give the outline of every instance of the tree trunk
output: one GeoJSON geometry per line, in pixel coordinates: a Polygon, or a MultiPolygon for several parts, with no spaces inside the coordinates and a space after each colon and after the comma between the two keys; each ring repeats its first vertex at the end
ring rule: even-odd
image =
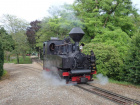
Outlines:
{"type": "Polygon", "coordinates": [[[6,60],[9,61],[8,59],[8,55],[6,55],[6,60]]]}
{"type": "Polygon", "coordinates": [[[40,60],[40,47],[39,49],[39,53],[38,56],[40,60]]]}
{"type": "Polygon", "coordinates": [[[104,24],[103,27],[106,27],[107,22],[109,18],[109,15],[106,19],[104,24]]]}
{"type": "Polygon", "coordinates": [[[26,51],[25,50],[23,55],[22,53],[22,55],[25,63],[26,54],[26,51]]]}
{"type": "Polygon", "coordinates": [[[17,53],[17,62],[19,65],[19,55],[17,53]]]}
{"type": "MultiPolygon", "coordinates": [[[[97,2],[99,1],[95,0],[96,4],[97,4],[99,3],[97,2]]],[[[96,5],[96,9],[98,9],[97,5],[96,5]]]]}
{"type": "Polygon", "coordinates": [[[8,55],[8,61],[10,61],[10,55],[8,55]]]}

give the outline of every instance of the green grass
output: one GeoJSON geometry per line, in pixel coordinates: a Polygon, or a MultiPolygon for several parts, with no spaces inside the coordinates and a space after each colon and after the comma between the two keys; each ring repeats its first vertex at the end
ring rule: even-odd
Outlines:
{"type": "MultiPolygon", "coordinates": [[[[29,56],[26,56],[25,61],[24,61],[23,57],[19,57],[19,64],[31,64],[32,62],[29,56]]],[[[6,61],[5,59],[4,63],[13,63],[17,64],[17,60],[15,56],[15,59],[10,60],[12,61],[6,61]]]]}
{"type": "Polygon", "coordinates": [[[3,72],[3,76],[7,74],[7,71],[5,69],[3,72]]]}
{"type": "Polygon", "coordinates": [[[5,60],[4,59],[4,63],[15,63],[16,65],[16,59],[13,59],[9,61],[5,60]]]}
{"type": "Polygon", "coordinates": [[[129,82],[122,81],[112,80],[114,79],[109,79],[109,82],[112,83],[123,85],[128,86],[140,88],[140,87],[139,83],[137,86],[137,84],[133,84],[129,82]]]}
{"type": "MultiPolygon", "coordinates": [[[[109,78],[109,83],[112,83],[121,85],[133,87],[140,88],[140,84],[134,84],[129,82],[121,81],[114,80],[109,78]]],[[[93,75],[93,77],[96,81],[97,78],[96,75],[93,75]]]]}

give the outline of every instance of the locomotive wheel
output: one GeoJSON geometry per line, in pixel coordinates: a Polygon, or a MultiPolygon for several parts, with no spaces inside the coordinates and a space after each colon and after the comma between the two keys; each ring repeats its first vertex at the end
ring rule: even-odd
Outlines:
{"type": "Polygon", "coordinates": [[[64,77],[65,81],[66,79],[66,84],[70,83],[69,82],[69,77],[64,77]]]}
{"type": "Polygon", "coordinates": [[[66,80],[66,84],[70,83],[69,82],[69,77],[67,76],[62,76],[62,74],[64,71],[59,69],[59,77],[60,75],[61,79],[65,79],[66,80]]]}

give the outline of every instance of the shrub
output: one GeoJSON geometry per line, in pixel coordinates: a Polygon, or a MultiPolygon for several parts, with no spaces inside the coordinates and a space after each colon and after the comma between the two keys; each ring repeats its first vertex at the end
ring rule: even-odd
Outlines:
{"type": "Polygon", "coordinates": [[[124,80],[132,83],[139,84],[140,84],[140,37],[139,33],[137,34],[135,34],[132,38],[132,40],[130,44],[130,50],[129,48],[128,53],[125,60],[124,76],[124,80]]]}
{"type": "Polygon", "coordinates": [[[86,45],[85,46],[83,50],[84,53],[89,54],[90,51],[93,50],[95,54],[96,58],[97,72],[99,73],[103,73],[101,74],[106,75],[110,77],[111,78],[119,80],[120,78],[119,76],[122,71],[121,66],[123,63],[120,57],[119,53],[115,47],[113,46],[106,45],[101,43],[97,44],[93,44],[92,42],[86,45]]]}
{"type": "Polygon", "coordinates": [[[124,60],[124,56],[125,56],[129,47],[128,42],[129,44],[131,40],[129,36],[124,32],[120,29],[117,29],[112,31],[105,29],[101,31],[103,32],[102,33],[95,36],[95,38],[91,41],[94,43],[102,43],[106,45],[114,46],[117,50],[118,51],[120,56],[122,59],[123,60],[124,60]]]}
{"type": "Polygon", "coordinates": [[[3,74],[3,69],[4,57],[4,52],[2,47],[2,43],[0,41],[0,78],[3,74]]]}

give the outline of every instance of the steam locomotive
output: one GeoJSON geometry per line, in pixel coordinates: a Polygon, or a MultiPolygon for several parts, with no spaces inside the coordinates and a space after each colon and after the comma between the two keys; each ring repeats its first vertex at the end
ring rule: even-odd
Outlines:
{"type": "MultiPolygon", "coordinates": [[[[50,69],[52,68],[50,67],[56,67],[59,75],[60,75],[61,78],[65,79],[67,83],[70,82],[85,83],[93,80],[92,78],[93,74],[96,74],[96,71],[95,56],[93,51],[89,52],[91,53],[90,55],[86,55],[83,53],[82,52],[79,46],[79,43],[82,38],[84,35],[85,34],[81,28],[77,27],[76,27],[72,29],[69,34],[70,37],[63,39],[65,40],[60,40],[57,38],[53,38],[50,40],[43,43],[43,53],[44,57],[43,62],[43,69],[47,71],[54,71],[50,69]],[[72,38],[75,43],[70,42],[72,41],[71,40],[72,38]]],[[[84,44],[83,44],[80,46],[84,46],[84,44]]]]}

